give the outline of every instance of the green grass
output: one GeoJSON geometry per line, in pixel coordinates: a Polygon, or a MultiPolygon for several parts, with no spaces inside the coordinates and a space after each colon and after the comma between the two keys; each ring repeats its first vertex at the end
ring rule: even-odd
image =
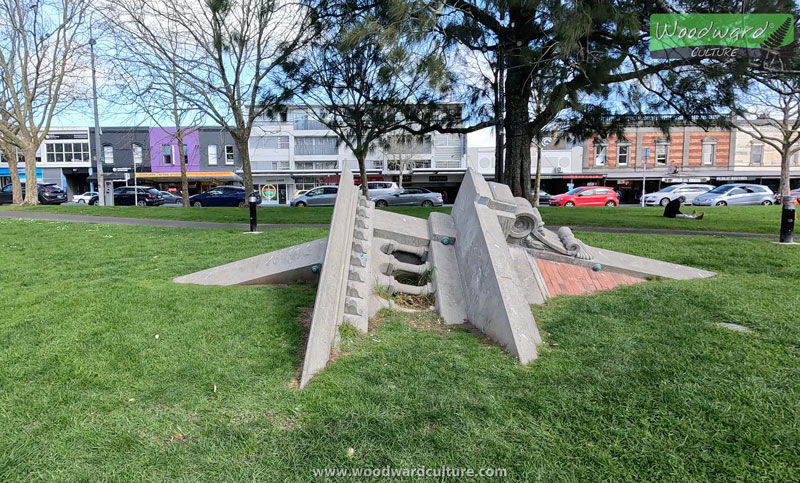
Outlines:
{"type": "MultiPolygon", "coordinates": [[[[62,206],[54,205],[43,205],[32,207],[5,206],[0,206],[0,210],[34,211],[81,215],[104,216],[135,218],[164,219],[229,223],[249,223],[249,210],[245,208],[217,208],[213,207],[195,208],[118,206],[108,207],[77,205],[62,206]]],[[[258,223],[269,224],[329,224],[332,214],[332,207],[317,207],[295,208],[283,206],[279,207],[258,207],[258,223]]],[[[425,217],[432,211],[444,211],[449,213],[449,208],[435,207],[431,208],[415,207],[391,207],[386,209],[393,212],[425,217]]]]}
{"type": "Polygon", "coordinates": [[[309,481],[315,468],[505,467],[509,481],[554,480],[759,480],[788,481],[800,474],[800,299],[800,250],[763,241],[683,236],[580,234],[590,244],[714,270],[720,275],[709,280],[651,282],[585,297],[561,297],[533,310],[547,343],[539,359],[524,368],[493,344],[465,330],[442,327],[435,316],[384,312],[368,337],[347,330],[344,338],[347,351],[301,392],[290,385],[299,366],[299,308],[314,303],[314,287],[203,287],[172,284],[171,277],[325,235],[322,229],[285,229],[248,237],[235,230],[199,230],[0,220],[0,247],[3,263],[0,294],[0,481],[60,480],[309,481]],[[715,326],[722,321],[750,326],[754,332],[738,333],[715,326]]]}
{"type": "MultiPolygon", "coordinates": [[[[545,206],[539,209],[546,224],[553,227],[562,225],[714,231],[778,234],[780,222],[780,208],[775,206],[715,207],[697,207],[708,214],[703,221],[663,218],[663,209],[659,207],[618,207],[614,208],[596,207],[576,207],[570,208],[545,206]]],[[[0,210],[28,210],[72,214],[184,220],[241,223],[248,223],[248,210],[235,208],[206,208],[198,209],[134,207],[56,206],[18,207],[4,206],[0,210]]],[[[326,224],[330,222],[332,207],[297,208],[285,207],[261,207],[259,211],[259,222],[277,224],[326,224]]],[[[433,211],[451,212],[449,207],[424,208],[420,207],[391,207],[386,210],[425,218],[433,211]]],[[[685,207],[683,211],[689,213],[692,207],[685,207]]]]}
{"type": "Polygon", "coordinates": [[[659,229],[736,232],[775,234],[779,233],[780,219],[780,207],[772,206],[702,207],[683,207],[682,211],[688,214],[694,209],[707,214],[704,220],[670,219],[663,217],[663,207],[642,207],[624,206],[615,208],[595,207],[541,207],[541,214],[546,224],[553,226],[569,225],[659,229]]]}

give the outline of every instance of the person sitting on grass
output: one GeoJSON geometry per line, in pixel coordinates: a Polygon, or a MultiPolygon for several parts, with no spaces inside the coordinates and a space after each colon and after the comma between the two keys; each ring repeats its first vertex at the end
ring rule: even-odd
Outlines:
{"type": "Polygon", "coordinates": [[[669,218],[676,218],[693,219],[702,220],[705,214],[704,212],[699,215],[698,216],[696,210],[693,210],[692,215],[682,214],[680,210],[681,204],[686,201],[684,196],[677,197],[679,198],[674,199],[667,204],[665,208],[663,216],[669,218]]]}

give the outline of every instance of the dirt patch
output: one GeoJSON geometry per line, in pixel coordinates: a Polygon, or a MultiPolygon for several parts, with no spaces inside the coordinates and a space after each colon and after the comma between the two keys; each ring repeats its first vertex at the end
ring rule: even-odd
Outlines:
{"type": "Polygon", "coordinates": [[[404,308],[427,311],[431,310],[435,303],[433,295],[413,295],[401,293],[395,293],[392,297],[392,299],[399,307],[404,308]]]}
{"type": "Polygon", "coordinates": [[[297,307],[299,314],[298,320],[301,330],[301,339],[298,348],[298,364],[295,370],[295,377],[289,383],[289,388],[299,388],[299,383],[302,371],[302,364],[304,359],[313,317],[313,307],[297,307]]]}

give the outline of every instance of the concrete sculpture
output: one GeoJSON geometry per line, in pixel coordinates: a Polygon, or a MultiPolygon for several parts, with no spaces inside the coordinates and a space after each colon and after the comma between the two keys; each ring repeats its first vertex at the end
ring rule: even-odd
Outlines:
{"type": "Polygon", "coordinates": [[[681,280],[714,276],[713,272],[586,246],[565,226],[554,232],[546,228],[538,212],[526,199],[513,197],[508,186],[485,181],[483,177],[468,169],[450,215],[433,211],[428,220],[375,209],[374,204],[359,195],[349,169],[342,173],[328,237],[176,278],[175,282],[211,285],[286,283],[295,280],[318,280],[315,306],[299,385],[304,388],[316,373],[325,367],[339,339],[339,326],[346,322],[366,333],[369,318],[390,303],[378,293],[433,294],[436,309],[446,324],[471,324],[525,364],[536,358],[541,338],[529,305],[542,303],[558,293],[580,293],[643,281],[649,275],[681,280]],[[415,286],[398,282],[397,274],[425,275],[426,282],[415,286]]]}

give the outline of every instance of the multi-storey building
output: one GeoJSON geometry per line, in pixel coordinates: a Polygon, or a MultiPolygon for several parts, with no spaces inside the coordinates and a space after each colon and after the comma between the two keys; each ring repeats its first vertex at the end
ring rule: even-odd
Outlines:
{"type": "MultiPolygon", "coordinates": [[[[54,183],[65,188],[70,194],[78,192],[88,186],[87,179],[90,173],[92,159],[88,137],[90,131],[86,128],[55,127],[51,129],[45,140],[41,144],[36,156],[37,160],[36,179],[41,182],[54,183]]],[[[0,163],[0,185],[4,186],[11,183],[9,168],[6,160],[2,159],[0,163]]],[[[26,180],[24,161],[20,153],[18,157],[18,167],[21,179],[26,180]]]]}
{"type": "MultiPolygon", "coordinates": [[[[201,192],[215,185],[241,182],[243,178],[236,172],[241,170],[241,160],[230,133],[219,127],[198,127],[196,128],[183,128],[183,150],[186,156],[186,168],[190,194],[201,192]]],[[[180,154],[175,128],[149,128],[149,150],[148,163],[150,168],[136,173],[137,184],[157,186],[161,189],[180,188],[181,179],[180,154]]]]}
{"type": "MultiPolygon", "coordinates": [[[[712,128],[707,130],[687,122],[674,122],[666,133],[659,126],[660,116],[641,116],[630,122],[622,137],[610,136],[606,138],[595,137],[584,141],[583,173],[603,176],[603,184],[614,187],[623,194],[623,201],[634,201],[641,194],[643,182],[647,192],[653,192],[665,185],[683,182],[721,184],[733,181],[745,181],[770,185],[776,190],[780,173],[780,157],[774,149],[747,134],[748,124],[739,121],[734,129],[712,128]]],[[[800,176],[800,165],[795,173],[800,176]]],[[[792,161],[797,167],[797,157],[792,161]]]]}
{"type": "MultiPolygon", "coordinates": [[[[296,190],[312,188],[319,185],[337,183],[342,169],[347,166],[355,173],[359,172],[357,162],[352,152],[334,133],[311,115],[308,106],[288,105],[284,111],[271,117],[264,116],[253,130],[248,144],[254,183],[261,187],[274,187],[275,197],[267,201],[278,204],[287,204],[296,190]]],[[[453,200],[466,168],[466,136],[455,134],[442,134],[434,133],[420,138],[419,145],[413,151],[413,167],[405,171],[403,183],[442,192],[453,200]]],[[[391,180],[398,181],[401,174],[395,155],[377,144],[367,156],[366,167],[368,180],[391,180]]],[[[261,190],[267,194],[273,190],[261,190]]]]}
{"type": "MultiPolygon", "coordinates": [[[[586,174],[582,172],[582,166],[583,146],[579,143],[569,143],[563,140],[542,150],[541,185],[542,190],[551,193],[560,193],[568,190],[570,185],[578,185],[602,182],[603,176],[599,174],[586,174]]],[[[496,154],[494,146],[484,147],[468,148],[468,165],[488,179],[494,179],[496,154]]],[[[535,176],[537,152],[535,148],[531,148],[531,187],[535,176]]]]}

